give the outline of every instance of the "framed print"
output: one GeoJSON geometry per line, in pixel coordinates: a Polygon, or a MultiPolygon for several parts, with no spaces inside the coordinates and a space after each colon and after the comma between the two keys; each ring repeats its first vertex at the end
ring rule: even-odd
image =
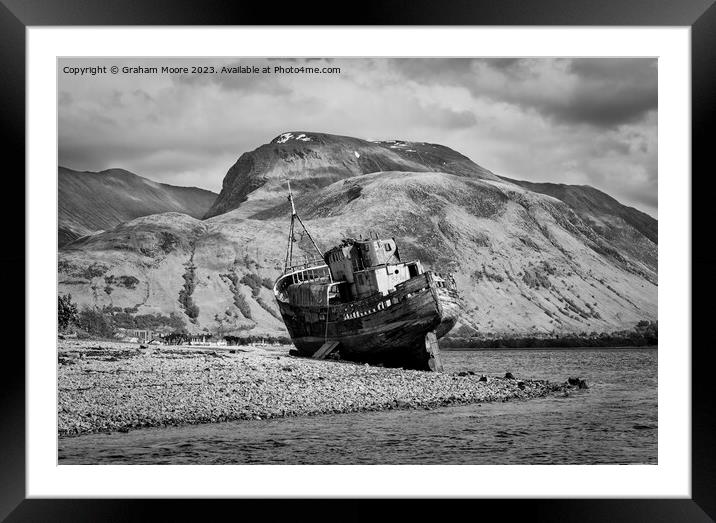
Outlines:
{"type": "Polygon", "coordinates": [[[272,14],[217,2],[132,9],[132,2],[111,4],[8,2],[2,8],[6,144],[25,180],[25,242],[24,268],[18,254],[6,254],[7,274],[25,273],[26,354],[11,353],[11,372],[4,409],[2,464],[7,520],[107,517],[115,507],[137,517],[169,497],[191,518],[182,498],[200,498],[199,512],[216,498],[258,505],[256,498],[345,501],[343,507],[370,507],[376,498],[402,498],[406,512],[424,511],[424,499],[502,506],[522,498],[517,510],[539,519],[575,518],[586,510],[598,518],[707,521],[716,512],[710,443],[713,433],[706,346],[691,334],[708,323],[711,257],[690,253],[699,228],[708,238],[707,187],[692,192],[692,169],[704,169],[712,108],[714,8],[709,2],[649,3],[633,8],[585,3],[579,14],[558,2],[441,8],[417,2],[396,15],[369,3],[349,26],[312,18],[295,6],[272,14]],[[692,279],[697,275],[703,303],[691,302],[692,279]],[[140,502],[108,498],[151,498],[140,502]]]}

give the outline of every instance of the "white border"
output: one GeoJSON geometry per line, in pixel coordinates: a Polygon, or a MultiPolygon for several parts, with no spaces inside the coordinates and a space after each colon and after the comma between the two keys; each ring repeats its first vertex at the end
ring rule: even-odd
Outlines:
{"type": "Polygon", "coordinates": [[[612,28],[596,27],[522,28],[476,27],[442,28],[91,28],[29,27],[27,34],[28,125],[27,130],[27,353],[27,497],[311,497],[673,497],[690,498],[690,426],[690,236],[690,28],[612,28]],[[56,242],[57,190],[56,79],[57,56],[659,56],[658,166],[659,170],[659,314],[660,318],[658,466],[238,466],[57,466],[56,457],[56,242]]]}

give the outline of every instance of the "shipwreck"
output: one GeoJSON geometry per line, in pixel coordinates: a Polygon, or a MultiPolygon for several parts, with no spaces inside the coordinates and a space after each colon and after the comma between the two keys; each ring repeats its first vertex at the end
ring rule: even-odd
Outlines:
{"type": "Polygon", "coordinates": [[[395,238],[382,239],[374,235],[368,239],[347,238],[323,254],[297,213],[289,185],[289,200],[291,204],[291,217],[284,271],[274,284],[274,292],[281,315],[299,355],[322,359],[335,352],[342,359],[373,364],[441,372],[442,366],[437,339],[449,332],[456,323],[461,306],[458,292],[452,275],[423,270],[420,260],[402,261],[395,238]],[[296,222],[302,227],[319,257],[293,265],[293,248],[296,222]]]}

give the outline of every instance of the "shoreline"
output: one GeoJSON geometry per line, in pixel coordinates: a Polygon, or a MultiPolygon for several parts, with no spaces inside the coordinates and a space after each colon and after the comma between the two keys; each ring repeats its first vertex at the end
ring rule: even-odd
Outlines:
{"type": "Polygon", "coordinates": [[[287,355],[290,346],[232,346],[228,347],[154,346],[140,349],[138,343],[58,340],[58,436],[62,438],[102,432],[127,432],[132,429],[230,421],[373,411],[427,409],[470,404],[535,398],[575,389],[570,384],[517,378],[489,377],[487,382],[480,380],[480,375],[467,371],[452,373],[433,373],[411,370],[374,367],[349,362],[315,360],[287,355]]]}

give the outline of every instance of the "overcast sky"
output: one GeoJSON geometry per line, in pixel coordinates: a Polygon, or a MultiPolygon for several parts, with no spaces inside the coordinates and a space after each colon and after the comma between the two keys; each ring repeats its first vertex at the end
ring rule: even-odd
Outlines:
{"type": "Polygon", "coordinates": [[[117,166],[160,182],[201,187],[219,192],[226,171],[243,152],[250,151],[288,130],[335,133],[369,139],[399,139],[439,143],[457,150],[496,174],[533,181],[591,185],[640,210],[657,217],[657,60],[648,58],[526,59],[231,59],[67,59],[59,61],[59,164],[73,169],[96,171],[117,166]],[[74,75],[62,72],[65,67],[112,66],[220,66],[235,65],[278,66],[340,67],[339,74],[120,74],[74,75]]]}

